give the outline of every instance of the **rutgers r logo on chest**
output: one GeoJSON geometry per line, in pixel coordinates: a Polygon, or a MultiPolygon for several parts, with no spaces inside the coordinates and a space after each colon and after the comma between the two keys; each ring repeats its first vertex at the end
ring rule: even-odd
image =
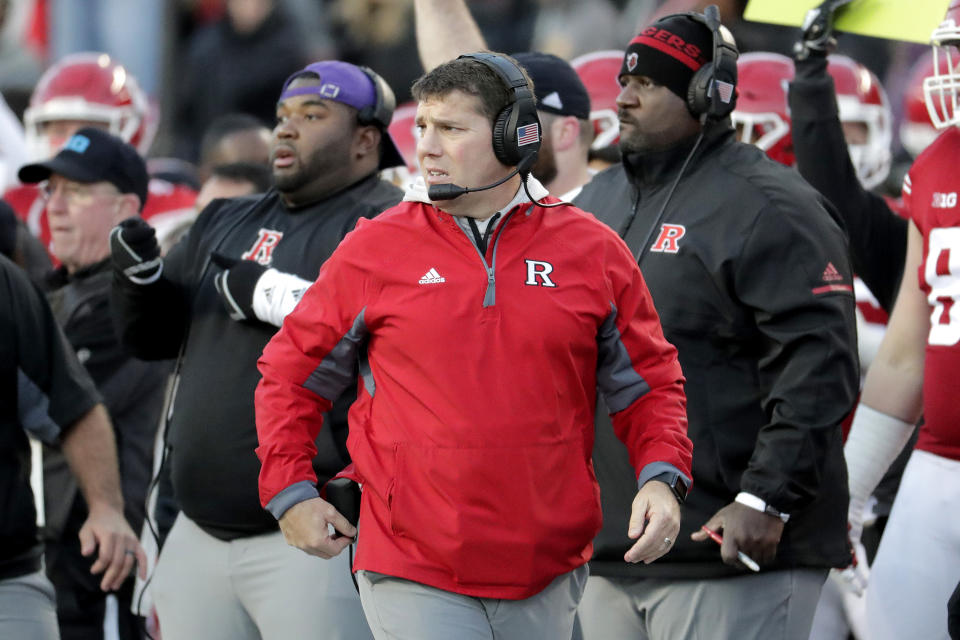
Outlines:
{"type": "Polygon", "coordinates": [[[279,243],[283,236],[283,232],[261,228],[258,232],[258,237],[250,249],[245,252],[241,255],[242,259],[252,260],[262,265],[267,265],[271,264],[273,251],[279,243]]]}
{"type": "Polygon", "coordinates": [[[660,232],[649,250],[652,252],[669,253],[677,254],[679,250],[679,241],[685,235],[686,230],[684,225],[663,223],[661,226],[660,232]]]}
{"type": "Polygon", "coordinates": [[[553,266],[550,262],[525,259],[526,267],[526,279],[524,284],[530,286],[557,287],[557,284],[551,279],[550,275],[553,270],[553,266]]]}

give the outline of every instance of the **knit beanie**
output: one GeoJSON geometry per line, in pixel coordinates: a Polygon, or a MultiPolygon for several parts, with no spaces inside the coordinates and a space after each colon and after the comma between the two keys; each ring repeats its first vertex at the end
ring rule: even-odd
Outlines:
{"type": "Polygon", "coordinates": [[[683,99],[687,100],[688,86],[695,72],[706,63],[711,61],[713,54],[713,34],[706,25],[685,14],[675,14],[661,18],[644,29],[627,46],[620,75],[640,75],[649,77],[655,82],[664,86],[683,99]]]}

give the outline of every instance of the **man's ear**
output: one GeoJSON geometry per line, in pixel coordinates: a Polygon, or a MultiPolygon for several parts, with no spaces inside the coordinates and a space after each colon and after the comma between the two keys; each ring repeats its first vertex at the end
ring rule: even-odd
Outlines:
{"type": "Polygon", "coordinates": [[[371,125],[361,125],[356,128],[353,142],[355,157],[359,159],[378,154],[382,133],[378,127],[371,125]]]}
{"type": "Polygon", "coordinates": [[[137,195],[130,193],[124,193],[119,196],[118,201],[118,206],[115,215],[116,216],[115,223],[118,223],[123,220],[132,217],[140,215],[140,200],[137,195]]]}
{"type": "Polygon", "coordinates": [[[580,134],[580,123],[575,116],[562,116],[554,119],[550,126],[552,127],[552,145],[555,151],[564,151],[571,148],[577,144],[580,134]]]}

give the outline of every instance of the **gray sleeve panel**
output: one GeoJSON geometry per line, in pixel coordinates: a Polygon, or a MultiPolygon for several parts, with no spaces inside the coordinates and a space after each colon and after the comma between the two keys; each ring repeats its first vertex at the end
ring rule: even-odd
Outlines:
{"type": "Polygon", "coordinates": [[[376,385],[369,362],[368,354],[366,347],[360,350],[359,359],[359,370],[364,383],[364,387],[371,397],[375,396],[376,385]]]}
{"type": "Polygon", "coordinates": [[[691,484],[691,478],[682,472],[675,466],[666,462],[658,461],[647,464],[641,471],[638,476],[637,484],[639,489],[650,479],[663,473],[678,473],[684,480],[689,488],[691,484]]]}
{"type": "MultiPolygon", "coordinates": [[[[351,328],[340,340],[309,376],[302,386],[320,396],[332,402],[354,381],[357,369],[358,355],[366,339],[367,333],[364,317],[366,307],[364,307],[355,319],[351,328]]],[[[365,377],[365,386],[369,387],[365,377]]]]}
{"type": "Polygon", "coordinates": [[[616,326],[617,308],[611,301],[611,312],[600,326],[597,336],[598,352],[597,383],[611,414],[622,411],[651,390],[650,386],[634,368],[629,354],[621,339],[619,331],[616,326]]]}
{"type": "Polygon", "coordinates": [[[299,503],[320,496],[314,484],[308,481],[301,481],[287,487],[271,499],[265,508],[278,520],[282,517],[287,510],[299,503]]]}
{"type": "Polygon", "coordinates": [[[60,435],[61,427],[49,416],[49,398],[26,374],[23,370],[18,368],[17,372],[18,380],[18,416],[22,427],[31,435],[48,444],[54,444],[60,435]]]}

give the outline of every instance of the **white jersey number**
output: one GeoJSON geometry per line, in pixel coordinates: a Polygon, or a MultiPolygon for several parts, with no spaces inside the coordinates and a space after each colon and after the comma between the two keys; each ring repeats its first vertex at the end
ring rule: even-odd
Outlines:
{"type": "Polygon", "coordinates": [[[928,241],[928,253],[925,264],[924,277],[930,289],[927,300],[933,309],[930,319],[929,345],[952,346],[960,342],[960,268],[960,227],[952,228],[935,228],[930,231],[928,241]]]}

